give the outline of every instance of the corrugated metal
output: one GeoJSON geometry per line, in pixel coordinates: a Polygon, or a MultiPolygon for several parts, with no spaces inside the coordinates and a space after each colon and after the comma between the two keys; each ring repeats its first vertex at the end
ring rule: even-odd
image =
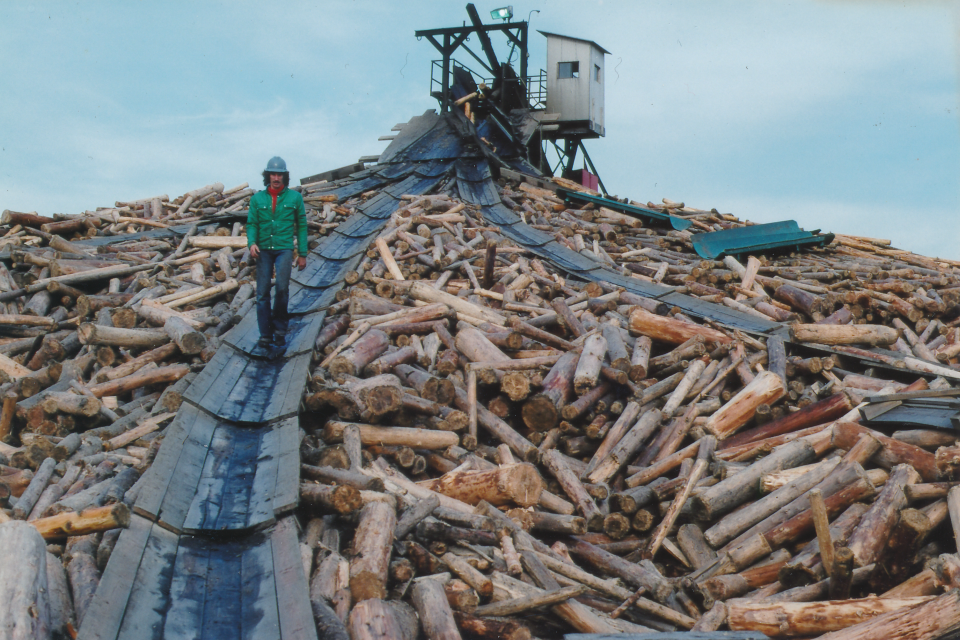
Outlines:
{"type": "Polygon", "coordinates": [[[668,222],[676,230],[685,230],[691,227],[693,223],[688,220],[643,207],[626,204],[610,199],[561,188],[557,190],[557,196],[569,202],[592,203],[642,220],[668,222]]]}
{"type": "Polygon", "coordinates": [[[796,249],[807,247],[821,246],[832,241],[835,234],[813,235],[817,232],[809,232],[799,228],[795,220],[788,220],[771,223],[728,229],[696,235],[692,240],[694,249],[700,257],[708,259],[718,259],[727,255],[738,256],[761,253],[773,250],[796,249]]]}

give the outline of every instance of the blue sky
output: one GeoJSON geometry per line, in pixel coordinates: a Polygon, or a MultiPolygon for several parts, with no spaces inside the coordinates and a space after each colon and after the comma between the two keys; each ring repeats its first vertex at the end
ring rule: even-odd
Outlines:
{"type": "MultiPolygon", "coordinates": [[[[668,198],[762,222],[793,218],[806,228],[890,238],[899,248],[960,260],[960,5],[952,2],[662,2],[541,0],[520,5],[513,1],[516,18],[531,16],[531,71],[545,66],[545,44],[537,29],[594,40],[607,49],[606,138],[588,142],[588,149],[610,192],[642,201],[668,198]]],[[[166,194],[172,197],[212,182],[257,184],[266,159],[282,155],[297,178],[340,166],[381,151],[392,126],[437,105],[428,95],[432,45],[413,37],[414,30],[459,25],[466,19],[465,2],[342,0],[269,6],[261,2],[40,2],[0,4],[0,210],[77,213],[123,200],[166,194]]],[[[485,21],[497,3],[475,3],[485,21]]]]}

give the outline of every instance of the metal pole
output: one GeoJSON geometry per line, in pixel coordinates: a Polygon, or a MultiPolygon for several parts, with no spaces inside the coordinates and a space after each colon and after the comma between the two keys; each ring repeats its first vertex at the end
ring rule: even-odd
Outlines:
{"type": "Polygon", "coordinates": [[[450,34],[444,34],[443,47],[443,69],[441,109],[442,113],[448,113],[449,91],[450,59],[450,34]]]}

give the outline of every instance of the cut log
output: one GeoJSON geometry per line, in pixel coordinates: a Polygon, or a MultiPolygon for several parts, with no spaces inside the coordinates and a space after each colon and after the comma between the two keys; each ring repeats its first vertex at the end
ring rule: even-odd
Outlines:
{"type": "Polygon", "coordinates": [[[650,337],[651,339],[672,344],[681,344],[695,336],[702,336],[706,343],[715,345],[724,344],[732,342],[731,338],[722,332],[713,329],[663,316],[658,316],[639,307],[635,307],[630,314],[630,330],[637,334],[650,337]]]}
{"type": "Polygon", "coordinates": [[[423,578],[416,581],[413,587],[411,599],[419,614],[425,637],[429,640],[460,640],[461,637],[443,586],[440,582],[427,578],[423,578]]]}
{"type": "Polygon", "coordinates": [[[453,471],[423,485],[435,492],[455,498],[469,504],[476,505],[481,501],[485,501],[495,506],[500,506],[517,504],[522,507],[529,507],[538,504],[543,488],[542,480],[534,464],[521,463],[502,466],[489,470],[477,470],[453,471]]]}
{"type": "Polygon", "coordinates": [[[790,327],[791,338],[794,342],[805,343],[809,342],[830,345],[855,345],[888,346],[894,344],[900,336],[896,329],[879,325],[837,325],[815,324],[795,324],[790,327]]]}
{"type": "Polygon", "coordinates": [[[744,388],[718,411],[712,415],[704,427],[708,431],[716,436],[718,440],[723,440],[743,426],[752,418],[757,407],[762,404],[771,404],[784,395],[786,391],[779,376],[769,371],[764,371],[755,377],[753,381],[744,388]]]}
{"type": "Polygon", "coordinates": [[[359,523],[354,537],[353,548],[355,556],[350,565],[350,590],[355,602],[373,598],[381,599],[385,597],[389,565],[396,524],[396,514],[393,508],[383,502],[372,502],[365,505],[361,511],[359,523]]]}
{"type": "Polygon", "coordinates": [[[0,627],[3,631],[3,636],[12,640],[48,639],[52,637],[53,623],[48,595],[47,560],[46,544],[33,526],[20,522],[5,522],[0,525],[0,546],[9,560],[0,564],[0,597],[3,605],[0,609],[0,627]]]}

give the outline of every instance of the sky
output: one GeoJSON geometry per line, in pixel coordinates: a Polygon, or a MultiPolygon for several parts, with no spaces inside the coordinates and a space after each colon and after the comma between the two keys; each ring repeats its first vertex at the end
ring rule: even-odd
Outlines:
{"type": "MultiPolygon", "coordinates": [[[[514,19],[530,19],[530,70],[546,67],[543,30],[595,41],[606,49],[606,137],[585,144],[609,192],[644,202],[667,198],[761,223],[793,218],[804,228],[890,239],[900,249],[960,260],[960,3],[935,1],[797,0],[655,2],[628,0],[513,0],[514,19]]],[[[260,173],[272,155],[285,157],[293,180],[352,163],[382,151],[393,126],[438,105],[429,95],[430,62],[440,56],[427,41],[414,38],[415,30],[457,26],[468,20],[464,2],[371,0],[270,3],[241,1],[7,1],[0,2],[0,209],[68,214],[164,194],[172,198],[210,183],[261,185],[260,173]]],[[[474,2],[485,23],[498,3],[474,2]]]]}

